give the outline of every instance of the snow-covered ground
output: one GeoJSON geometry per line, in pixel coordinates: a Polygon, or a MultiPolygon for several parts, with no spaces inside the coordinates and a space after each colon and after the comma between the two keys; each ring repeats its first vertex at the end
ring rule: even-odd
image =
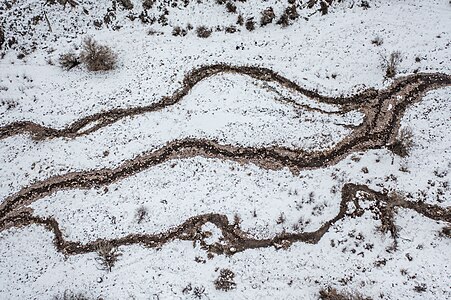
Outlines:
{"type": "MultiPolygon", "coordinates": [[[[316,14],[304,19],[315,10],[299,9],[300,17],[285,28],[273,23],[263,27],[258,26],[261,11],[270,5],[279,17],[287,6],[287,1],[233,1],[239,13],[233,14],[214,1],[192,1],[183,9],[183,0],[168,10],[168,26],[131,21],[126,15],[138,15],[143,11],[141,1],[135,0],[131,12],[118,3],[113,23],[96,29],[92,21],[101,19],[112,4],[108,1],[81,1],[76,8],[42,5],[45,1],[18,0],[0,4],[0,22],[7,40],[14,36],[18,41],[11,49],[3,47],[4,57],[0,61],[0,127],[15,121],[27,120],[55,128],[63,128],[82,117],[110,109],[150,105],[179,89],[186,74],[198,67],[217,63],[257,66],[271,69],[304,87],[324,95],[352,94],[370,87],[380,89],[390,85],[381,67],[382,57],[399,50],[403,59],[399,67],[399,77],[418,71],[451,73],[451,5],[445,0],[368,1],[371,7],[365,10],[357,1],[343,1],[332,5],[327,15],[316,14]],[[93,73],[80,66],[66,72],[57,65],[59,55],[73,48],[76,52],[86,34],[110,46],[118,53],[119,63],[114,71],[93,73]],[[202,25],[212,28],[236,25],[240,32],[213,31],[211,37],[204,39],[196,36],[195,29],[202,25]],[[235,24],[239,14],[257,21],[254,32],[235,24]],[[44,18],[28,31],[28,19],[42,15],[44,10],[51,24],[51,33],[44,18]],[[174,26],[186,27],[189,22],[194,28],[184,36],[171,36],[174,26]],[[371,42],[376,36],[384,40],[380,47],[371,42]],[[19,53],[27,53],[23,59],[16,58],[19,53]],[[149,29],[163,33],[149,35],[149,29]]],[[[450,299],[449,279],[451,275],[450,239],[439,232],[450,223],[431,220],[409,209],[397,209],[394,222],[399,228],[398,250],[387,251],[394,239],[376,230],[380,222],[369,209],[362,217],[344,219],[336,223],[317,244],[295,243],[289,248],[277,250],[273,247],[247,250],[231,256],[219,255],[209,259],[205,251],[191,242],[174,240],[155,250],[136,245],[119,247],[122,256],[110,272],[101,270],[95,252],[67,257],[55,250],[52,232],[36,225],[0,231],[0,299],[49,299],[68,290],[106,299],[194,299],[194,288],[203,289],[204,299],[318,299],[320,289],[329,287],[378,299],[450,299]],[[213,283],[223,267],[235,272],[236,288],[227,292],[216,290],[213,283]]],[[[242,229],[259,238],[268,238],[282,232],[313,231],[338,214],[342,187],[347,183],[364,184],[377,191],[394,191],[409,199],[449,208],[451,204],[451,108],[450,104],[451,86],[428,92],[421,101],[408,107],[400,126],[412,128],[414,145],[409,156],[402,159],[386,149],[354,153],[334,165],[293,174],[287,169],[267,170],[254,165],[201,157],[195,157],[168,161],[106,186],[60,191],[31,203],[34,215],[56,218],[66,240],[88,243],[101,238],[123,237],[131,233],[161,233],[198,214],[217,213],[226,215],[231,222],[239,215],[242,229]],[[143,222],[136,222],[136,210],[142,206],[149,210],[143,222]]],[[[330,148],[352,132],[348,125],[360,125],[362,114],[354,110],[344,115],[297,109],[282,100],[282,95],[299,103],[333,112],[337,107],[320,103],[277,84],[269,84],[243,75],[221,73],[201,81],[178,103],[161,110],[122,119],[90,134],[72,139],[62,138],[34,141],[27,134],[0,139],[0,201],[34,182],[70,172],[116,167],[144,152],[161,148],[166,142],[189,137],[215,139],[221,144],[252,146],[282,146],[310,151],[330,148]]],[[[157,1],[147,15],[159,18],[163,1],[157,1]]],[[[215,225],[207,224],[208,230],[215,230],[215,225]]]]}

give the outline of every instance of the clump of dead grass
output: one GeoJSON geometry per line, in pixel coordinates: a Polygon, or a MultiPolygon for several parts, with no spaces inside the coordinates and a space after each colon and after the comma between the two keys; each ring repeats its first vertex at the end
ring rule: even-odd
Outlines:
{"type": "Polygon", "coordinates": [[[116,65],[117,61],[117,56],[110,47],[105,45],[101,45],[97,42],[91,37],[88,37],[83,40],[82,50],[80,54],[80,59],[86,66],[88,70],[93,71],[105,71],[114,69],[116,65]]]}

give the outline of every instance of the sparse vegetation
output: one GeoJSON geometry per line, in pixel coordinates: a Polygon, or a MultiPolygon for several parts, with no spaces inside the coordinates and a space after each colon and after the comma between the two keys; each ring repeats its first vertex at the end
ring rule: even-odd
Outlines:
{"type": "Polygon", "coordinates": [[[215,288],[218,290],[227,291],[231,290],[236,288],[236,284],[234,281],[235,274],[229,269],[222,269],[221,268],[219,277],[214,281],[215,288]]]}
{"type": "Polygon", "coordinates": [[[113,266],[115,265],[118,260],[118,258],[122,255],[118,250],[111,242],[107,241],[102,241],[97,245],[97,249],[96,249],[99,256],[97,260],[100,264],[102,269],[110,272],[113,266]]]}
{"type": "Polygon", "coordinates": [[[0,27],[0,49],[2,49],[2,47],[5,41],[5,36],[3,30],[3,29],[4,28],[0,27]]]}
{"type": "Polygon", "coordinates": [[[373,45],[380,46],[383,44],[383,39],[378,36],[377,36],[372,40],[371,41],[371,42],[373,45]]]}
{"type": "Polygon", "coordinates": [[[253,31],[255,28],[255,22],[253,18],[250,18],[246,20],[245,26],[248,31],[253,31]]]}
{"type": "Polygon", "coordinates": [[[398,69],[398,67],[402,59],[401,53],[398,51],[396,51],[391,53],[388,57],[383,57],[383,61],[382,65],[384,70],[385,70],[385,77],[388,78],[392,78],[396,76],[398,69]]]}
{"type": "Polygon", "coordinates": [[[283,212],[281,213],[280,214],[277,220],[276,221],[277,224],[284,224],[286,220],[285,214],[283,212]]]}
{"type": "Polygon", "coordinates": [[[140,206],[136,211],[135,217],[136,215],[137,223],[139,224],[147,217],[148,213],[148,209],[144,206],[140,206]]]}
{"type": "Polygon", "coordinates": [[[405,127],[400,130],[398,137],[389,147],[390,150],[397,155],[401,156],[402,157],[406,157],[409,155],[414,144],[413,140],[413,136],[412,129],[409,127],[405,127]]]}
{"type": "Polygon", "coordinates": [[[187,32],[187,31],[179,26],[177,26],[173,28],[172,35],[175,36],[186,36],[187,32]]]}
{"type": "Polygon", "coordinates": [[[321,289],[319,294],[320,298],[320,300],[371,300],[371,298],[362,296],[358,293],[347,293],[339,292],[334,288],[328,287],[330,288],[325,289],[321,289]]]}
{"type": "Polygon", "coordinates": [[[155,2],[155,0],[144,0],[142,6],[143,4],[143,8],[146,9],[151,9],[153,6],[155,2]]]}
{"type": "Polygon", "coordinates": [[[268,7],[260,14],[262,14],[260,22],[261,27],[262,26],[264,26],[268,24],[272,23],[275,17],[275,15],[274,11],[272,7],[268,7]]]}
{"type": "Polygon", "coordinates": [[[119,1],[125,9],[130,10],[134,8],[132,7],[134,7],[132,2],[130,1],[132,0],[121,0],[119,1]]]}
{"type": "Polygon", "coordinates": [[[204,26],[199,26],[196,30],[197,36],[201,38],[207,38],[211,36],[212,30],[204,26]]]}
{"type": "Polygon", "coordinates": [[[90,298],[89,298],[82,293],[75,293],[71,291],[66,290],[63,294],[60,294],[53,296],[53,300],[90,300],[90,298]]]}
{"type": "Polygon", "coordinates": [[[69,71],[70,70],[75,67],[79,65],[81,62],[78,56],[73,52],[67,52],[69,53],[62,54],[59,58],[59,62],[62,68],[69,71]]]}
{"type": "Polygon", "coordinates": [[[231,2],[227,2],[226,7],[228,12],[231,13],[235,13],[237,12],[237,8],[236,5],[231,2]]]}
{"type": "Polygon", "coordinates": [[[92,37],[87,37],[84,41],[82,46],[82,50],[80,55],[80,59],[86,66],[88,70],[93,71],[105,71],[114,69],[116,65],[117,61],[117,56],[109,46],[103,45],[98,44],[92,37]]]}

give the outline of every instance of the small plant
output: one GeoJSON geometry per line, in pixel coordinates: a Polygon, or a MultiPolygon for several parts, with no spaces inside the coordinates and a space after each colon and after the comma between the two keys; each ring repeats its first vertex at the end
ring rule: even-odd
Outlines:
{"type": "Polygon", "coordinates": [[[237,20],[236,24],[241,26],[244,25],[244,19],[242,15],[239,15],[237,19],[237,20]]]}
{"type": "Polygon", "coordinates": [[[103,270],[105,270],[111,272],[112,267],[113,267],[118,260],[119,256],[123,255],[118,251],[118,250],[111,242],[107,241],[102,241],[97,245],[97,249],[96,249],[99,256],[97,259],[98,261],[101,265],[103,270]]]}
{"type": "Polygon", "coordinates": [[[147,217],[148,213],[148,209],[144,206],[140,206],[136,211],[136,215],[137,223],[139,224],[147,217]]]}
{"type": "Polygon", "coordinates": [[[406,127],[402,129],[401,129],[398,137],[389,147],[390,150],[401,157],[406,157],[409,155],[414,144],[413,141],[413,135],[412,130],[410,127],[406,127]]]}
{"type": "Polygon", "coordinates": [[[371,300],[371,298],[367,297],[365,297],[357,293],[353,294],[347,293],[342,293],[338,292],[335,288],[328,287],[330,288],[325,289],[321,289],[319,293],[320,295],[319,299],[322,300],[371,300]]]}
{"type": "Polygon", "coordinates": [[[134,8],[132,7],[134,7],[132,2],[130,1],[132,0],[120,0],[120,2],[124,8],[130,10],[134,8]]]}
{"type": "Polygon", "coordinates": [[[249,31],[253,31],[255,28],[255,20],[254,22],[253,18],[249,18],[249,20],[248,18],[245,24],[246,29],[249,31]]]}
{"type": "Polygon", "coordinates": [[[228,291],[236,288],[236,284],[234,281],[235,274],[229,269],[221,269],[220,271],[220,275],[214,282],[215,287],[217,290],[228,291]]]}
{"type": "Polygon", "coordinates": [[[260,21],[261,26],[264,26],[268,24],[272,23],[275,17],[275,15],[274,11],[272,7],[269,7],[262,11],[262,15],[260,21]]]}
{"type": "Polygon", "coordinates": [[[187,32],[187,31],[179,26],[177,26],[173,28],[172,35],[175,36],[186,36],[187,32]]]}
{"type": "Polygon", "coordinates": [[[3,45],[5,41],[5,37],[2,27],[0,27],[0,49],[2,49],[2,45],[3,45]]]}
{"type": "Polygon", "coordinates": [[[236,13],[237,9],[236,5],[231,2],[227,2],[226,7],[228,12],[231,13],[236,13]]]}
{"type": "Polygon", "coordinates": [[[282,214],[281,212],[277,220],[276,219],[276,223],[280,225],[281,224],[285,223],[286,219],[285,215],[282,211],[282,214]]]}
{"type": "Polygon", "coordinates": [[[383,57],[383,61],[382,65],[385,70],[386,74],[385,75],[386,78],[392,78],[396,76],[398,67],[402,59],[401,53],[398,51],[396,51],[391,53],[388,57],[383,57]]]}
{"type": "Polygon", "coordinates": [[[194,298],[198,299],[202,299],[206,294],[205,293],[205,287],[201,286],[199,287],[194,287],[193,292],[193,294],[194,298]]]}
{"type": "Polygon", "coordinates": [[[207,38],[211,36],[212,30],[207,28],[206,26],[199,26],[196,30],[197,36],[201,38],[207,38]]]}
{"type": "Polygon", "coordinates": [[[383,44],[383,39],[378,36],[377,36],[372,40],[371,41],[371,42],[373,45],[380,46],[383,44]]]}
{"type": "Polygon", "coordinates": [[[153,6],[155,2],[155,0],[144,0],[142,6],[143,4],[143,8],[146,9],[151,9],[153,6]]]}
{"type": "Polygon", "coordinates": [[[281,25],[283,27],[287,27],[289,24],[289,19],[287,14],[285,12],[279,19],[276,24],[279,25],[281,25]]]}
{"type": "Polygon", "coordinates": [[[72,52],[67,52],[69,53],[62,54],[59,58],[59,62],[62,68],[68,71],[77,66],[81,63],[80,59],[79,58],[76,54],[72,52]]]}
{"type": "Polygon", "coordinates": [[[241,222],[242,221],[240,216],[236,213],[234,215],[234,226],[239,226],[239,225],[241,222]]]}
{"type": "Polygon", "coordinates": [[[89,300],[89,298],[82,293],[76,293],[66,290],[63,294],[55,295],[53,298],[53,300],[89,300]]]}
{"type": "Polygon", "coordinates": [[[80,55],[80,59],[86,66],[90,71],[103,71],[110,70],[114,69],[117,62],[117,55],[113,52],[111,48],[107,46],[98,44],[92,37],[86,37],[83,43],[83,48],[80,55]]]}

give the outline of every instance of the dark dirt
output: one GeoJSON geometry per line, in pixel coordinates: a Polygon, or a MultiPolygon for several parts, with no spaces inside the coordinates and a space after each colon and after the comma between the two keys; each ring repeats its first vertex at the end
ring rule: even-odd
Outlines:
{"type": "Polygon", "coordinates": [[[311,232],[291,233],[283,232],[270,239],[256,239],[240,229],[238,224],[229,223],[227,216],[213,213],[192,217],[180,225],[167,231],[156,234],[130,234],[124,237],[108,240],[100,239],[86,244],[65,240],[62,232],[57,221],[53,217],[44,218],[33,216],[28,210],[0,219],[0,230],[5,230],[6,228],[27,226],[33,224],[41,225],[54,233],[54,242],[56,249],[66,255],[82,254],[97,251],[99,244],[107,242],[115,247],[134,244],[139,244],[151,248],[160,247],[166,243],[178,239],[199,242],[202,248],[210,253],[231,255],[249,249],[268,247],[274,246],[276,249],[287,248],[296,242],[301,242],[313,244],[318,243],[325,234],[333,225],[346,217],[353,218],[362,216],[365,211],[360,205],[361,201],[373,201],[369,209],[378,215],[382,223],[387,223],[387,227],[395,227],[392,217],[397,207],[412,209],[420,214],[437,221],[451,222],[451,209],[423,203],[408,201],[398,196],[393,196],[375,191],[364,185],[359,185],[348,183],[343,186],[339,213],[334,218],[324,223],[318,230],[311,232]],[[208,245],[204,240],[201,227],[209,221],[221,230],[224,241],[208,245]],[[350,211],[348,203],[354,203],[354,209],[350,211]]]}
{"type": "MultiPolygon", "coordinates": [[[[389,148],[397,139],[400,120],[408,106],[420,100],[426,91],[451,85],[451,76],[443,74],[415,74],[397,80],[387,89],[378,91],[371,89],[349,97],[327,97],[305,89],[269,69],[252,67],[237,67],[225,65],[213,65],[197,69],[188,74],[183,81],[183,86],[170,97],[164,97],[157,103],[144,107],[111,110],[80,119],[65,129],[57,130],[28,122],[13,123],[0,129],[0,138],[28,132],[36,139],[63,137],[75,137],[89,133],[125,117],[158,110],[178,102],[201,80],[220,73],[236,73],[250,76],[263,81],[277,82],[287,88],[301,93],[317,101],[338,105],[342,112],[358,109],[365,115],[364,121],[347,137],[332,148],[322,151],[307,152],[301,149],[293,149],[277,146],[261,148],[221,145],[217,141],[201,139],[190,139],[176,140],[168,143],[158,150],[146,152],[121,164],[116,168],[75,172],[49,178],[33,184],[6,198],[0,205],[0,231],[12,226],[22,226],[32,224],[40,224],[55,232],[55,244],[60,251],[70,254],[84,253],[94,251],[97,242],[84,245],[64,240],[56,220],[52,218],[40,218],[32,215],[27,205],[41,198],[61,190],[79,188],[86,189],[109,184],[122,179],[169,160],[198,156],[231,160],[243,163],[252,163],[267,169],[279,169],[287,167],[294,173],[307,169],[322,168],[336,163],[351,153],[371,149],[389,148]],[[84,132],[80,129],[93,122],[99,123],[84,132]]],[[[210,214],[193,217],[178,227],[157,235],[131,235],[110,241],[117,246],[138,243],[152,247],[158,246],[174,239],[182,239],[195,240],[200,226],[210,221],[221,229],[225,238],[229,242],[227,246],[218,245],[208,246],[210,252],[231,254],[247,249],[272,246],[288,247],[291,243],[299,241],[310,243],[317,243],[333,224],[346,216],[356,217],[363,213],[355,196],[357,192],[364,192],[369,198],[374,200],[382,223],[381,227],[384,232],[389,232],[396,238],[396,228],[393,223],[394,207],[401,207],[414,210],[431,219],[451,222],[449,209],[417,202],[412,202],[373,191],[366,186],[347,184],[342,189],[342,201],[338,215],[314,232],[292,233],[282,233],[271,239],[258,240],[250,237],[235,226],[229,223],[226,216],[217,214],[210,214]],[[352,214],[346,214],[347,204],[352,200],[357,208],[352,214]]]]}

